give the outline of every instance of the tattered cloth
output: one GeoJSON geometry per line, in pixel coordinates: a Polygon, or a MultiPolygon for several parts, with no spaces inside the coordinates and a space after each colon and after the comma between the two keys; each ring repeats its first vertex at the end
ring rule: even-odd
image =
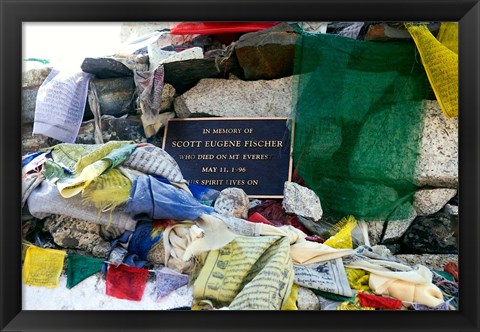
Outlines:
{"type": "Polygon", "coordinates": [[[228,307],[234,310],[254,309],[263,310],[280,310],[289,297],[292,289],[294,273],[289,250],[290,244],[286,237],[271,236],[251,237],[240,236],[221,249],[209,252],[205,260],[202,268],[194,284],[194,299],[197,303],[202,300],[209,300],[217,307],[228,307]]]}
{"type": "Polygon", "coordinates": [[[173,219],[181,221],[186,220],[196,220],[201,214],[209,214],[213,212],[213,208],[201,204],[190,194],[185,191],[168,184],[163,183],[151,176],[142,175],[135,180],[132,187],[131,195],[127,202],[126,212],[130,213],[135,218],[144,217],[148,217],[152,219],[173,219]]]}
{"type": "Polygon", "coordinates": [[[414,184],[415,173],[423,124],[422,102],[429,97],[429,83],[424,70],[416,55],[415,45],[410,42],[395,42],[383,43],[356,40],[328,34],[304,34],[298,39],[295,55],[294,86],[295,110],[292,114],[295,122],[295,133],[293,153],[296,168],[308,187],[315,191],[321,200],[324,213],[340,217],[350,214],[367,221],[406,220],[415,215],[411,204],[416,188],[414,184]]]}

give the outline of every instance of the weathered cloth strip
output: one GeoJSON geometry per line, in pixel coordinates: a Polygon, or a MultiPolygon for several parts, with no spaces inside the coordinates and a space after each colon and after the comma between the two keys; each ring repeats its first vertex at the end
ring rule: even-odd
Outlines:
{"type": "Polygon", "coordinates": [[[128,199],[125,211],[131,214],[133,218],[138,218],[144,216],[154,219],[173,219],[181,221],[186,220],[196,220],[201,214],[209,214],[213,212],[213,208],[204,205],[200,203],[190,194],[171,185],[165,184],[157,180],[154,177],[145,175],[137,177],[133,184],[130,198],[128,199]]]}
{"type": "MultiPolygon", "coordinates": [[[[442,110],[447,117],[451,117],[458,116],[458,53],[451,49],[458,49],[458,22],[457,24],[457,34],[446,32],[444,26],[441,37],[443,41],[449,45],[448,47],[435,38],[426,25],[407,25],[408,30],[416,44],[428,77],[438,102],[442,110]]],[[[450,25],[449,29],[455,29],[455,25],[450,25]]]]}
{"type": "Polygon", "coordinates": [[[173,183],[188,183],[184,178],[178,165],[174,158],[170,156],[167,152],[160,148],[152,145],[147,145],[145,146],[141,146],[136,149],[123,164],[125,166],[149,175],[157,175],[165,178],[173,183]]]}
{"type": "Polygon", "coordinates": [[[103,225],[111,224],[122,229],[135,230],[136,221],[128,214],[119,209],[113,211],[99,212],[97,208],[91,204],[87,203],[82,203],[82,199],[78,196],[66,199],[61,196],[55,185],[47,181],[43,181],[30,195],[27,200],[27,204],[30,212],[34,217],[41,219],[53,214],[58,214],[103,225]]]}

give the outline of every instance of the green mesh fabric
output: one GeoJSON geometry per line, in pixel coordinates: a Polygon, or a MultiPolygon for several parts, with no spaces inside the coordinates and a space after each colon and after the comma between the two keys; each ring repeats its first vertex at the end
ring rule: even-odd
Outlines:
{"type": "Polygon", "coordinates": [[[324,212],[338,218],[352,214],[356,219],[369,221],[404,220],[411,218],[414,214],[412,203],[415,188],[414,179],[422,128],[422,102],[429,97],[429,83],[413,42],[383,42],[359,41],[335,35],[319,34],[304,34],[298,41],[295,54],[294,113],[294,166],[309,188],[315,191],[320,198],[324,212]]]}
{"type": "Polygon", "coordinates": [[[71,254],[67,255],[67,288],[71,289],[76,285],[87,278],[98,272],[100,272],[103,264],[103,260],[101,259],[90,257],[71,254]]]}

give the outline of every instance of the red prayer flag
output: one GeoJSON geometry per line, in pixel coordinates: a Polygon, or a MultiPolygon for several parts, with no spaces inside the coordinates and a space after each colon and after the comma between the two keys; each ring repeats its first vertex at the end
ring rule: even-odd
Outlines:
{"type": "Polygon", "coordinates": [[[264,217],[263,217],[260,213],[256,212],[252,214],[247,220],[251,222],[257,223],[261,223],[271,225],[271,223],[264,217]]]}
{"type": "Polygon", "coordinates": [[[148,275],[148,270],[129,266],[121,264],[117,267],[114,265],[109,265],[106,280],[106,294],[113,297],[135,301],[141,301],[145,288],[148,275]]]}
{"type": "Polygon", "coordinates": [[[357,296],[359,297],[360,303],[362,307],[369,307],[385,309],[393,309],[397,310],[401,309],[402,305],[402,301],[396,299],[380,296],[359,292],[357,296]]]}

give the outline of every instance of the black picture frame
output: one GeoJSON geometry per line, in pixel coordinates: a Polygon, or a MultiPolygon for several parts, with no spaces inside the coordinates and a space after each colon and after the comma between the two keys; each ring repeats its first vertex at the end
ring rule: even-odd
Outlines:
{"type": "Polygon", "coordinates": [[[114,331],[213,331],[217,330],[248,331],[297,331],[302,330],[337,331],[406,331],[477,331],[479,327],[479,238],[479,141],[480,117],[479,100],[480,90],[479,79],[480,3],[472,0],[394,0],[386,2],[370,0],[287,1],[247,0],[224,1],[216,0],[142,0],[106,1],[83,0],[71,1],[49,0],[0,0],[1,43],[0,56],[1,89],[0,132],[1,137],[0,164],[0,208],[1,212],[0,227],[0,331],[114,331]],[[154,21],[216,21],[232,21],[459,21],[460,101],[459,136],[460,260],[460,311],[401,312],[332,311],[298,312],[240,312],[218,311],[212,312],[178,311],[22,311],[21,269],[20,172],[21,142],[20,138],[22,22],[71,22],[94,21],[99,22],[154,21]]]}

